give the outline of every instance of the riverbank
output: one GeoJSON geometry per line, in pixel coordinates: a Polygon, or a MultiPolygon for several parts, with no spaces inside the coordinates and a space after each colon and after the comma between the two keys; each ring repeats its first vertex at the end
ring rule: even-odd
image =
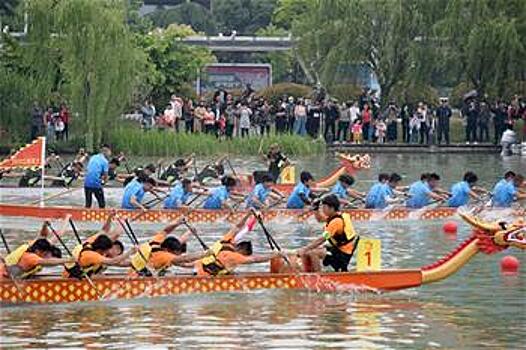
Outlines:
{"type": "Polygon", "coordinates": [[[483,153],[487,154],[492,153],[498,153],[501,151],[501,147],[493,144],[464,144],[460,143],[445,145],[423,145],[417,144],[395,143],[378,144],[372,143],[363,144],[343,143],[333,143],[327,146],[330,151],[338,152],[357,153],[483,153]]]}

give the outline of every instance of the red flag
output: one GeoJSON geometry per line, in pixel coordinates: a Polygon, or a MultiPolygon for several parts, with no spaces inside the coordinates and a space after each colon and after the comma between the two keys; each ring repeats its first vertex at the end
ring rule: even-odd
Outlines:
{"type": "Polygon", "coordinates": [[[41,167],[44,165],[43,149],[45,146],[45,137],[39,137],[31,143],[23,147],[10,157],[0,162],[0,169],[26,168],[41,167]]]}

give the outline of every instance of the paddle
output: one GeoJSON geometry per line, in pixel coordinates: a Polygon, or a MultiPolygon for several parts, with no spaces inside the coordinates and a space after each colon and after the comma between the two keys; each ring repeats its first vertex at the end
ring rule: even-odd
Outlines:
{"type": "MultiPolygon", "coordinates": [[[[259,216],[256,211],[252,209],[251,211],[252,211],[264,233],[266,236],[268,242],[271,249],[272,250],[276,249],[277,251],[282,252],[281,248],[270,233],[264,224],[260,214],[259,216]]],[[[286,255],[283,255],[283,258],[291,268],[295,269],[295,268],[290,261],[286,255]]]]}
{"type": "Polygon", "coordinates": [[[230,168],[235,178],[239,180],[239,178],[229,158],[226,158],[226,161],[230,168]]]}
{"type": "MultiPolygon", "coordinates": [[[[137,246],[137,249],[139,254],[145,263],[147,265],[148,261],[140,249],[139,242],[127,218],[124,221],[126,225],[125,227],[119,219],[119,222],[123,229],[130,239],[133,245],[137,246]],[[126,228],[126,226],[128,230],[127,232],[126,228]]],[[[147,267],[145,269],[149,270],[147,267]]]]}
{"type": "Polygon", "coordinates": [[[0,229],[0,235],[3,243],[5,247],[7,253],[10,254],[11,252],[10,248],[9,247],[5,237],[3,233],[3,231],[4,230],[0,229]]]}
{"type": "MultiPolygon", "coordinates": [[[[6,266],[5,270],[9,277],[13,283],[16,289],[20,295],[22,297],[28,296],[28,293],[23,290],[18,283],[15,277],[10,272],[8,267],[6,266]]],[[[0,228],[0,235],[1,237],[7,253],[10,254],[11,252],[5,237],[2,230],[0,228]]]]}
{"type": "MultiPolygon", "coordinates": [[[[70,188],[57,194],[54,194],[47,197],[43,198],[43,201],[49,201],[49,200],[57,198],[73,192],[82,189],[80,188],[70,188]]],[[[35,204],[40,203],[41,200],[40,199],[24,204],[25,205],[31,205],[35,204]]]]}
{"type": "MultiPolygon", "coordinates": [[[[76,260],[75,262],[78,266],[78,258],[74,257],[74,256],[60,236],[52,226],[50,222],[46,222],[48,227],[56,238],[60,243],[70,257],[74,258],[76,260]]],[[[90,277],[84,272],[82,273],[82,277],[83,279],[84,277],[92,289],[93,288],[97,295],[99,300],[100,299],[104,297],[103,296],[95,285],[90,277]]],[[[70,218],[70,223],[72,223],[71,219],[70,218]]],[[[79,241],[80,243],[80,239],[79,237],[79,241]]]]}
{"type": "Polygon", "coordinates": [[[197,231],[194,226],[190,225],[185,219],[183,222],[183,223],[190,231],[195,238],[197,239],[204,251],[207,251],[209,248],[206,244],[201,238],[198,234],[197,231]]]}
{"type": "Polygon", "coordinates": [[[69,219],[69,223],[79,244],[82,244],[82,242],[77,229],[72,219],[70,217],[69,219]]]}

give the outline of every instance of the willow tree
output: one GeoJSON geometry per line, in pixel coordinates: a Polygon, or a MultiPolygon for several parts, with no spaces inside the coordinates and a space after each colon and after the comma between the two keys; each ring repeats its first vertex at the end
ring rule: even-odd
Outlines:
{"type": "Polygon", "coordinates": [[[444,18],[436,24],[436,33],[440,36],[443,49],[441,60],[451,69],[455,69],[461,78],[470,82],[480,93],[491,92],[498,94],[502,94],[510,83],[526,80],[526,66],[523,61],[526,56],[526,3],[522,0],[479,0],[475,2],[468,0],[450,0],[447,5],[444,18]]]}
{"type": "Polygon", "coordinates": [[[325,85],[330,86],[335,78],[339,68],[346,64],[365,65],[371,69],[377,76],[385,102],[388,97],[393,86],[403,79],[412,62],[411,50],[420,33],[417,23],[414,19],[418,17],[418,0],[394,1],[390,0],[362,1],[358,0],[314,0],[313,9],[295,22],[292,30],[299,41],[298,45],[300,53],[313,71],[325,85]]]}
{"type": "Polygon", "coordinates": [[[61,69],[64,75],[66,92],[70,99],[72,109],[79,113],[86,125],[86,147],[91,150],[103,140],[104,132],[108,130],[120,116],[130,102],[142,76],[141,73],[147,65],[146,56],[137,48],[135,41],[126,24],[126,15],[125,0],[62,0],[56,8],[57,30],[62,56],[61,69]]]}

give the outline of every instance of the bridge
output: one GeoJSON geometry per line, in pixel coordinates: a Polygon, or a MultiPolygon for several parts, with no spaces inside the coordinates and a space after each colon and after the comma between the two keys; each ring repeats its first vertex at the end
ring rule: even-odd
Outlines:
{"type": "Polygon", "coordinates": [[[287,51],[292,49],[294,45],[294,40],[290,37],[269,37],[247,36],[237,36],[235,34],[228,36],[190,36],[181,40],[189,45],[204,46],[215,52],[262,52],[283,51],[287,51]]]}

